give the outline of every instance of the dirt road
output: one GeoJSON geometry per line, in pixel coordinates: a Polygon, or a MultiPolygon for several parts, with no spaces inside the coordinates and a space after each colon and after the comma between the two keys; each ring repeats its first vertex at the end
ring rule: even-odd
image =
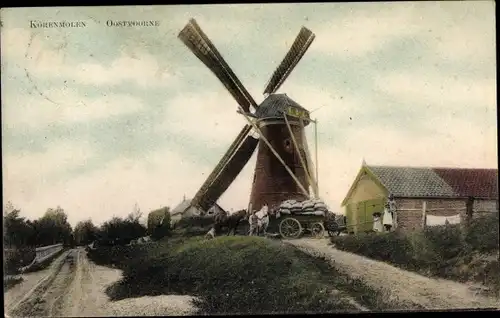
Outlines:
{"type": "Polygon", "coordinates": [[[49,269],[30,275],[24,275],[24,281],[4,294],[8,317],[46,316],[83,317],[99,316],[184,315],[192,314],[195,309],[191,303],[192,297],[188,296],[165,295],[161,296],[135,298],[112,302],[105,293],[106,287],[122,278],[121,271],[97,265],[88,261],[85,250],[78,248],[64,253],[53,262],[49,269]]]}
{"type": "Polygon", "coordinates": [[[430,278],[394,267],[388,264],[350,253],[338,250],[327,244],[329,239],[316,239],[305,238],[296,240],[291,240],[287,242],[314,256],[322,256],[338,269],[354,278],[362,279],[366,284],[375,289],[383,289],[388,296],[392,303],[398,304],[396,309],[410,309],[414,308],[437,309],[482,308],[500,308],[500,300],[475,294],[468,285],[447,280],[430,278]]]}

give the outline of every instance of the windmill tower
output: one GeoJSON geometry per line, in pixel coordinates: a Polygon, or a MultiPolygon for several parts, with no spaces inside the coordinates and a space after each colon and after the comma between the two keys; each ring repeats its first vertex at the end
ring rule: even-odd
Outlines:
{"type": "Polygon", "coordinates": [[[304,128],[313,121],[309,118],[309,111],[284,94],[275,94],[298,63],[316,36],[303,26],[288,53],[272,75],[264,90],[265,100],[258,105],[193,18],[191,19],[178,35],[179,39],[213,72],[238,103],[238,113],[244,116],[248,123],[242,129],[215,168],[192,199],[190,206],[205,212],[215,204],[245,166],[254,152],[258,148],[257,158],[250,197],[251,209],[258,210],[265,204],[272,208],[287,199],[301,200],[317,195],[317,183],[312,172],[312,161],[308,151],[304,128]],[[308,190],[312,188],[313,196],[308,190]]]}

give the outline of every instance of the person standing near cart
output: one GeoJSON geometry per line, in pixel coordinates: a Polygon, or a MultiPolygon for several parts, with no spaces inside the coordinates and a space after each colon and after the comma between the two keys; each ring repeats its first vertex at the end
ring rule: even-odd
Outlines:
{"type": "Polygon", "coordinates": [[[256,212],[254,209],[251,214],[249,220],[250,227],[249,231],[249,235],[252,236],[256,234],[258,225],[258,215],[257,217],[256,212]]]}

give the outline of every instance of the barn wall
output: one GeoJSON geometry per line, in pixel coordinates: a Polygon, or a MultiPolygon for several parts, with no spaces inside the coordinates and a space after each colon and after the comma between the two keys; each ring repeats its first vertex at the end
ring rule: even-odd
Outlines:
{"type": "Polygon", "coordinates": [[[409,231],[421,228],[422,220],[422,212],[423,200],[419,199],[403,199],[395,198],[396,202],[396,209],[397,229],[401,231],[409,231]]]}
{"type": "Polygon", "coordinates": [[[458,214],[460,214],[462,220],[465,220],[466,206],[466,201],[462,199],[441,199],[419,198],[414,198],[410,199],[404,198],[396,198],[397,212],[397,228],[402,231],[409,231],[423,228],[422,227],[423,210],[423,202],[426,201],[426,213],[430,215],[441,216],[452,216],[458,214]]]}
{"type": "Polygon", "coordinates": [[[384,190],[379,187],[369,176],[365,174],[366,175],[362,176],[347,201],[347,204],[360,202],[363,201],[384,198],[385,194],[384,190]]]}
{"type": "Polygon", "coordinates": [[[384,199],[385,197],[385,191],[366,174],[359,179],[359,180],[346,202],[345,210],[345,214],[347,219],[347,225],[356,233],[361,229],[357,226],[351,227],[352,225],[366,222],[366,215],[360,215],[360,210],[358,206],[360,202],[384,199]]]}
{"type": "Polygon", "coordinates": [[[476,199],[474,200],[473,209],[473,217],[477,217],[481,215],[492,213],[497,213],[499,212],[498,207],[498,201],[496,200],[490,200],[476,199]]]}

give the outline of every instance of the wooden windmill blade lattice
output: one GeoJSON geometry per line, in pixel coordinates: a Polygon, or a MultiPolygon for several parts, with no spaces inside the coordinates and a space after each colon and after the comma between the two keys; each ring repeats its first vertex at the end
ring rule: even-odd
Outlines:
{"type": "Polygon", "coordinates": [[[228,65],[215,47],[193,18],[179,34],[178,36],[193,53],[213,72],[239,104],[246,112],[249,112],[249,106],[253,106],[255,109],[258,107],[255,101],[228,65]]]}
{"type": "Polygon", "coordinates": [[[219,162],[200,188],[193,199],[191,205],[196,205],[206,211],[218,200],[223,193],[230,185],[241,171],[248,161],[254,152],[258,144],[258,139],[255,138],[249,135],[252,126],[246,125],[238,135],[219,162]],[[220,189],[215,191],[214,189],[220,189]]]}
{"type": "Polygon", "coordinates": [[[234,154],[222,169],[217,177],[216,177],[207,190],[202,196],[198,204],[202,209],[206,210],[213,206],[216,202],[234,181],[244,167],[248,162],[257,147],[259,140],[252,137],[253,136],[248,135],[234,154]]]}
{"type": "Polygon", "coordinates": [[[312,43],[315,37],[314,33],[308,29],[303,26],[300,31],[290,49],[284,58],[271,77],[264,90],[264,94],[272,94],[276,92],[293,70],[304,55],[312,43]]]}

